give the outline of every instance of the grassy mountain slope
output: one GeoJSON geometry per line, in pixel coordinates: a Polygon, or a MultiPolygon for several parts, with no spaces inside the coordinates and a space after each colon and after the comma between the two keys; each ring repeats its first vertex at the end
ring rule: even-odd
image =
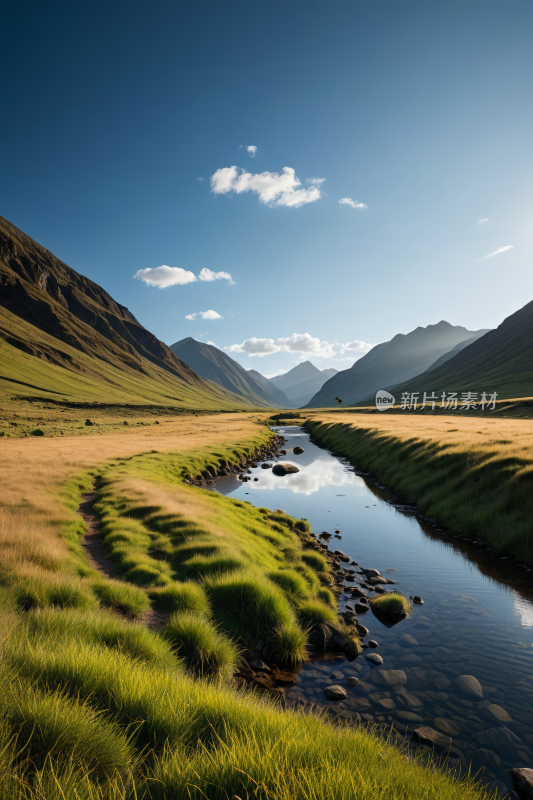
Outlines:
{"type": "Polygon", "coordinates": [[[284,407],[284,403],[280,401],[267,387],[257,381],[242,367],[225,353],[216,347],[196,340],[190,336],[169,346],[173,353],[199,375],[242,397],[249,404],[266,407],[284,407]]]}
{"type": "Polygon", "coordinates": [[[500,399],[533,396],[533,301],[502,321],[500,325],[466,347],[428,375],[418,375],[411,380],[399,384],[392,389],[397,397],[402,391],[455,392],[498,392],[500,399]]]}
{"type": "Polygon", "coordinates": [[[487,333],[491,329],[485,329],[478,331],[476,335],[458,344],[451,350],[443,355],[438,359],[426,370],[426,374],[436,369],[454,357],[459,352],[487,333]]]}
{"type": "Polygon", "coordinates": [[[297,407],[305,405],[332,375],[336,374],[336,370],[330,369],[322,371],[317,368],[309,361],[305,361],[284,374],[271,379],[273,383],[282,390],[297,407]]]}
{"type": "Polygon", "coordinates": [[[228,408],[247,404],[220,388],[203,380],[175,356],[170,349],[142,326],[127,309],[114,301],[101,287],[77,273],[0,216],[0,395],[21,394],[60,394],[70,400],[130,403],[151,402],[165,405],[212,408],[228,408]]]}
{"type": "Polygon", "coordinates": [[[326,382],[318,393],[312,398],[306,407],[329,407],[337,405],[336,397],[341,398],[345,404],[353,404],[366,399],[380,389],[386,389],[425,371],[441,356],[462,341],[470,338],[476,333],[460,326],[453,326],[444,320],[435,325],[430,325],[425,328],[419,327],[407,334],[398,334],[391,340],[378,345],[356,362],[350,369],[342,371],[326,382]]]}

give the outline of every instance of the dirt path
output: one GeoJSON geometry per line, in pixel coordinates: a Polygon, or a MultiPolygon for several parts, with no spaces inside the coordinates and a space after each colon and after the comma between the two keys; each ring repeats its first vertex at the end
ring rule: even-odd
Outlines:
{"type": "MultiPolygon", "coordinates": [[[[93,568],[108,578],[120,578],[116,563],[108,556],[103,540],[100,523],[96,514],[91,510],[96,497],[95,492],[82,494],[80,504],[77,510],[89,528],[82,541],[82,545],[93,568]]],[[[143,614],[140,621],[153,630],[161,630],[166,622],[166,616],[149,607],[143,614]]]]}

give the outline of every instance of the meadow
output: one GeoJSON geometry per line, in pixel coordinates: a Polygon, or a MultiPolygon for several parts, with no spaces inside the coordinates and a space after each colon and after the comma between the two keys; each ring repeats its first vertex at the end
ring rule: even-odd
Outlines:
{"type": "Polygon", "coordinates": [[[107,431],[88,426],[82,433],[5,437],[0,440],[1,513],[0,618],[2,647],[0,709],[0,796],[12,798],[103,800],[150,798],[238,798],[330,800],[412,798],[478,800],[487,796],[470,777],[459,781],[444,770],[424,766],[423,757],[408,756],[380,733],[281,708],[268,694],[237,687],[231,676],[244,648],[261,635],[271,649],[272,660],[287,664],[303,656],[308,627],[316,619],[335,620],[334,600],[327,587],[327,563],[311,547],[306,521],[213,494],[184,482],[219,465],[244,462],[259,448],[267,446],[271,435],[262,414],[219,414],[168,418],[159,425],[130,425],[107,431]],[[82,494],[94,488],[105,548],[116,564],[116,574],[107,577],[92,565],[81,543],[86,527],[77,511],[82,494]],[[161,614],[164,622],[155,629],[142,622],[149,607],[161,614]]]}
{"type": "Polygon", "coordinates": [[[305,424],[317,441],[349,459],[361,468],[372,472],[403,500],[416,503],[424,513],[454,531],[490,542],[498,552],[507,552],[528,563],[533,562],[533,531],[531,524],[533,513],[533,422],[523,419],[519,421],[505,417],[442,415],[388,413],[378,416],[362,413],[324,413],[316,412],[305,424]]]}

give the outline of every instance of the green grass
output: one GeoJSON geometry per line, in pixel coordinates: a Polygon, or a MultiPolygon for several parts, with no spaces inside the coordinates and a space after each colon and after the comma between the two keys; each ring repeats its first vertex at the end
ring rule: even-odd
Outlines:
{"type": "Polygon", "coordinates": [[[192,582],[183,584],[173,583],[163,589],[157,589],[151,592],[151,597],[156,607],[169,611],[178,612],[191,612],[201,617],[209,617],[211,613],[209,601],[202,586],[192,582]]]}
{"type": "Polygon", "coordinates": [[[238,650],[228,637],[224,636],[213,623],[192,611],[182,611],[173,614],[165,628],[164,634],[177,653],[184,661],[187,668],[195,675],[199,677],[208,677],[213,676],[231,678],[235,670],[238,660],[238,650]]]}
{"type": "Polygon", "coordinates": [[[407,598],[399,594],[391,593],[372,597],[369,602],[370,607],[384,613],[393,615],[408,614],[412,611],[412,605],[407,598]]]}
{"type": "Polygon", "coordinates": [[[98,580],[92,583],[92,590],[102,606],[108,607],[122,613],[130,614],[137,618],[141,617],[144,612],[149,608],[150,603],[146,593],[140,589],[126,582],[116,580],[108,579],[106,580],[98,580]]]}

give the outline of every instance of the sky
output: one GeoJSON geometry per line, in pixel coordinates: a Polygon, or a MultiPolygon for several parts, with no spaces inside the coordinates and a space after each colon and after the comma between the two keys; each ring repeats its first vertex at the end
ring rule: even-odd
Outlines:
{"type": "Polygon", "coordinates": [[[3,10],[0,213],[80,273],[98,283],[168,345],[188,336],[213,343],[245,366],[272,377],[309,358],[319,368],[347,369],[374,344],[442,320],[473,330],[493,327],[533,298],[533,47],[533,4],[528,0],[379,0],[281,0],[165,2],[23,2],[3,10]]]}

